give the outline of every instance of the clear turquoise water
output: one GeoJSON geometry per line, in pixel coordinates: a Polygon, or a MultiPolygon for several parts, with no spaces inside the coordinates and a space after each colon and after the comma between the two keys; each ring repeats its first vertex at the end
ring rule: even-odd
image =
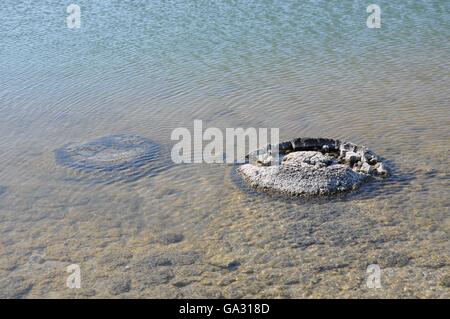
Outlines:
{"type": "Polygon", "coordinates": [[[448,297],[448,287],[443,284],[449,273],[448,161],[449,127],[450,1],[376,1],[382,11],[382,29],[367,29],[366,1],[352,1],[73,1],[81,6],[81,29],[69,29],[66,25],[66,3],[59,1],[4,1],[0,8],[0,287],[7,296],[34,297],[114,297],[113,278],[130,283],[130,288],[117,294],[124,297],[230,296],[303,297],[429,296],[448,297]],[[328,136],[364,144],[394,163],[399,173],[381,190],[375,190],[371,196],[327,203],[288,202],[245,193],[232,182],[229,167],[201,165],[176,166],[158,175],[131,183],[95,185],[70,181],[75,173],[56,165],[52,151],[70,142],[83,142],[112,134],[127,133],[138,134],[169,146],[171,130],[181,126],[191,127],[194,119],[202,119],[208,127],[279,127],[282,139],[300,136],[328,136]],[[192,264],[141,270],[142,260],[160,254],[187,252],[197,252],[201,257],[192,264]],[[385,286],[379,291],[367,290],[364,280],[366,264],[377,261],[386,271],[385,286]],[[83,270],[83,289],[75,291],[65,288],[66,265],[79,262],[83,270]],[[183,234],[182,242],[166,245],[166,234],[183,234]],[[240,266],[231,270],[221,265],[237,260],[240,266]],[[162,280],[144,281],[157,275],[162,280]]]}

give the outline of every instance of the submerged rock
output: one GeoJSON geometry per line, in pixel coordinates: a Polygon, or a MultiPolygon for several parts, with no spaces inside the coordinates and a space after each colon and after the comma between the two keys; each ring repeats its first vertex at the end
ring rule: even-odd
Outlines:
{"type": "Polygon", "coordinates": [[[115,277],[110,281],[109,286],[109,290],[112,295],[118,295],[129,292],[131,288],[131,280],[129,277],[125,276],[117,276],[119,277],[115,277]]]}
{"type": "Polygon", "coordinates": [[[161,159],[160,152],[161,148],[158,144],[148,139],[139,136],[122,134],[103,137],[85,144],[69,144],[55,151],[56,162],[61,165],[78,171],[83,173],[100,174],[103,176],[105,181],[113,181],[119,179],[135,179],[150,173],[165,166],[161,159]]]}
{"type": "Polygon", "coordinates": [[[166,245],[175,244],[180,242],[184,240],[184,236],[183,234],[175,233],[168,233],[163,235],[158,239],[159,244],[160,243],[166,245]]]}
{"type": "Polygon", "coordinates": [[[32,283],[28,282],[24,277],[20,276],[11,276],[0,279],[0,299],[18,299],[25,298],[26,296],[33,287],[32,283]]]}
{"type": "Polygon", "coordinates": [[[4,194],[9,189],[5,186],[0,185],[0,196],[4,194]]]}
{"type": "Polygon", "coordinates": [[[237,168],[237,172],[248,184],[257,189],[296,196],[303,195],[326,195],[349,191],[358,187],[364,182],[374,178],[388,176],[388,169],[378,158],[374,153],[363,146],[337,140],[322,138],[298,138],[291,141],[281,143],[277,145],[268,145],[258,150],[251,152],[248,156],[249,163],[243,165],[237,168]]]}

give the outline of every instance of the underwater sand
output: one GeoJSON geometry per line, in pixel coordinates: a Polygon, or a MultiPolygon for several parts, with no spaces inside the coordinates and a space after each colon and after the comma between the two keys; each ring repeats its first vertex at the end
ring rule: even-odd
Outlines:
{"type": "Polygon", "coordinates": [[[256,297],[281,298],[450,297],[449,143],[450,139],[450,26],[448,1],[377,1],[382,9],[382,29],[372,30],[366,28],[366,2],[251,1],[234,5],[215,0],[207,3],[148,1],[76,1],[82,7],[82,28],[72,31],[65,26],[66,8],[58,1],[4,1],[0,12],[0,267],[0,296],[16,298],[93,298],[256,297]],[[170,149],[170,134],[175,127],[192,127],[194,118],[204,120],[204,127],[280,127],[280,140],[304,136],[339,138],[367,146],[395,166],[395,174],[380,187],[370,186],[349,197],[317,201],[290,200],[257,194],[236,183],[231,165],[171,165],[155,174],[130,181],[95,183],[84,173],[58,164],[53,152],[69,143],[84,143],[113,134],[136,134],[170,149]],[[382,289],[369,289],[366,285],[366,269],[369,264],[380,265],[382,289]],[[81,289],[66,288],[67,265],[81,265],[81,289]]]}

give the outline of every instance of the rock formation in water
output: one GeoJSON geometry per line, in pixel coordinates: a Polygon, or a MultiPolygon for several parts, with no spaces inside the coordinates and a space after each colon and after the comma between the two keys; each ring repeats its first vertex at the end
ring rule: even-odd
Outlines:
{"type": "Polygon", "coordinates": [[[386,177],[389,173],[385,164],[371,151],[366,147],[347,142],[342,142],[338,140],[322,138],[298,138],[274,146],[270,145],[252,152],[247,157],[249,162],[237,168],[237,173],[251,186],[260,190],[297,196],[320,195],[326,195],[349,191],[358,187],[363,183],[372,179],[386,177]]]}
{"type": "Polygon", "coordinates": [[[125,179],[126,180],[135,179],[162,168],[166,165],[161,160],[160,152],[161,148],[158,144],[148,139],[139,136],[122,134],[103,137],[85,144],[69,144],[55,151],[56,162],[61,165],[75,170],[80,173],[87,173],[101,178],[101,180],[106,182],[125,179]]]}

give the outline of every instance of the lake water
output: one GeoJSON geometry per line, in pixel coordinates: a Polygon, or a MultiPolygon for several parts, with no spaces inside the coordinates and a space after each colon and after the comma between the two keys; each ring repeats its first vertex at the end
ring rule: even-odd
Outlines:
{"type": "Polygon", "coordinates": [[[366,27],[368,1],[216,1],[72,0],[81,7],[81,28],[69,29],[66,24],[66,3],[55,0],[3,0],[0,15],[0,296],[20,298],[57,297],[71,298],[130,297],[265,297],[269,298],[364,297],[450,297],[449,185],[450,99],[450,1],[375,1],[382,9],[380,30],[366,27]],[[171,150],[170,133],[177,127],[192,128],[194,119],[202,119],[205,127],[279,128],[281,139],[305,136],[337,138],[368,146],[395,166],[394,175],[379,187],[370,187],[348,197],[317,201],[291,200],[258,194],[242,188],[233,176],[233,166],[200,164],[170,165],[156,174],[131,181],[96,182],[80,172],[57,164],[54,151],[69,143],[81,143],[116,134],[133,134],[148,138],[171,150]],[[366,268],[373,263],[381,268],[381,289],[371,289],[366,286],[366,268]],[[81,266],[81,289],[68,289],[66,267],[72,263],[81,266]]]}

